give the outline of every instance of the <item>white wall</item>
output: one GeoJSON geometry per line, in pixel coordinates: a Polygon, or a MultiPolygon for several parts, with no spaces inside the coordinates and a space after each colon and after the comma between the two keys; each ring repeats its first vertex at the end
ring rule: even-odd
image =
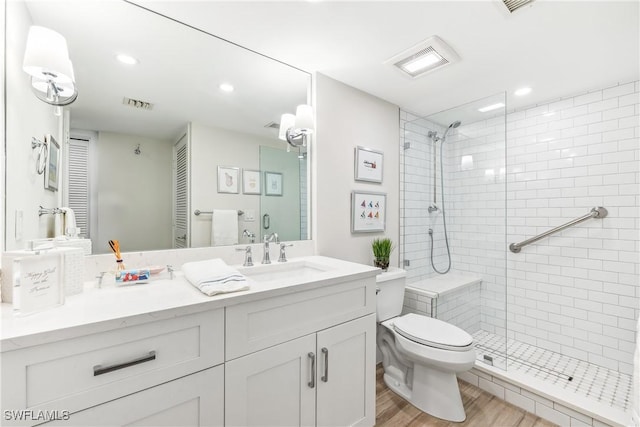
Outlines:
{"type": "Polygon", "coordinates": [[[46,237],[53,232],[53,217],[48,215],[38,216],[39,205],[49,208],[60,207],[60,191],[54,192],[44,189],[44,176],[36,173],[36,153],[31,147],[32,136],[44,141],[44,134],[52,134],[63,148],[64,142],[62,136],[62,118],[56,118],[53,114],[53,107],[37,99],[31,90],[29,76],[21,70],[28,31],[32,21],[24,3],[11,1],[6,3],[8,17],[12,16],[11,22],[7,22],[6,35],[6,80],[13,83],[6,86],[6,154],[7,158],[6,183],[6,250],[25,248],[27,240],[46,237]],[[16,211],[22,211],[24,218],[21,239],[16,239],[16,211]]]}
{"type": "MultiPolygon", "coordinates": [[[[5,184],[5,112],[5,102],[0,102],[0,136],[1,140],[0,145],[0,187],[4,192],[5,184]]],[[[1,30],[0,35],[0,83],[0,99],[5,100],[5,87],[6,83],[5,76],[5,32],[1,30]]],[[[0,227],[0,251],[5,250],[5,199],[4,197],[0,199],[0,223],[4,225],[0,227]]],[[[0,22],[5,23],[6,0],[0,0],[0,22]]]]}
{"type": "MultiPolygon", "coordinates": [[[[190,143],[191,204],[192,210],[209,211],[217,209],[253,210],[255,220],[250,222],[246,221],[246,217],[240,216],[239,221],[239,235],[246,229],[255,234],[257,243],[261,240],[260,233],[260,195],[243,195],[241,187],[238,194],[217,193],[217,166],[237,167],[252,170],[260,170],[260,145],[283,149],[283,143],[274,136],[273,140],[252,135],[216,128],[211,128],[198,123],[190,123],[191,138],[190,143]]],[[[211,235],[212,219],[211,215],[205,215],[195,216],[191,211],[191,226],[190,247],[200,247],[211,246],[211,235]]],[[[239,243],[250,243],[248,238],[239,236],[239,243]]],[[[264,182],[262,184],[264,192],[264,182]]]]}
{"type": "Polygon", "coordinates": [[[97,202],[96,211],[98,228],[91,235],[94,253],[102,253],[109,252],[108,241],[112,239],[119,240],[122,251],[137,251],[172,248],[172,142],[131,135],[100,131],[96,145],[97,181],[97,202]],[[139,143],[141,154],[137,155],[133,152],[139,143]]]}
{"type": "MultiPolygon", "coordinates": [[[[317,127],[312,146],[312,155],[316,174],[312,177],[314,222],[313,232],[319,254],[372,265],[371,243],[374,238],[390,237],[397,246],[399,239],[399,146],[398,142],[399,110],[397,106],[346,85],[321,74],[316,74],[314,81],[317,127]],[[387,193],[386,232],[351,234],[351,190],[382,192],[387,193]],[[383,184],[356,182],[354,177],[354,150],[357,145],[384,151],[383,184]]],[[[392,252],[391,265],[397,266],[399,249],[392,252]]]]}

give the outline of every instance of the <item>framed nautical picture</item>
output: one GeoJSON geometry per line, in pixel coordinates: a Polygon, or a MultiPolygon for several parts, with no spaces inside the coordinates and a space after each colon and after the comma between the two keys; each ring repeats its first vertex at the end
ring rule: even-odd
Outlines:
{"type": "Polygon", "coordinates": [[[385,230],[386,214],[386,193],[382,193],[359,191],[352,191],[351,198],[352,205],[351,214],[352,218],[351,223],[351,233],[382,232],[385,230]]]}
{"type": "Polygon", "coordinates": [[[359,146],[355,148],[355,165],[354,176],[356,181],[361,181],[378,183],[382,183],[383,177],[383,152],[376,150],[359,146]]]}
{"type": "Polygon", "coordinates": [[[239,167],[230,167],[218,166],[218,178],[217,189],[218,193],[239,193],[239,167]]]}

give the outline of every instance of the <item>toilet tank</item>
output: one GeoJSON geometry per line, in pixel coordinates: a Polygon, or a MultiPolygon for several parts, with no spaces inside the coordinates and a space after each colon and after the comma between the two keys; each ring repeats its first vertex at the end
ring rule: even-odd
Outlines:
{"type": "Polygon", "coordinates": [[[376,297],[377,315],[377,321],[380,322],[396,316],[400,315],[403,307],[404,294],[406,279],[406,271],[398,268],[390,267],[387,272],[380,273],[376,278],[376,285],[379,290],[376,297]]]}

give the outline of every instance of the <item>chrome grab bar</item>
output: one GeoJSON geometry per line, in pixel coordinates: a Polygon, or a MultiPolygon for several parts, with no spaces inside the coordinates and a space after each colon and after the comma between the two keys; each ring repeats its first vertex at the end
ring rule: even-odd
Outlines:
{"type": "MultiPolygon", "coordinates": [[[[197,208],[194,212],[194,216],[198,216],[202,214],[213,214],[213,212],[211,211],[201,211],[198,209],[197,208]]],[[[244,215],[244,211],[240,210],[238,210],[238,216],[244,215]]]]}
{"type": "Polygon", "coordinates": [[[607,209],[603,207],[595,207],[590,210],[590,213],[547,231],[536,236],[518,243],[512,243],[508,248],[514,253],[519,253],[522,247],[526,246],[550,235],[563,230],[577,224],[592,218],[605,218],[608,213],[607,209]]]}

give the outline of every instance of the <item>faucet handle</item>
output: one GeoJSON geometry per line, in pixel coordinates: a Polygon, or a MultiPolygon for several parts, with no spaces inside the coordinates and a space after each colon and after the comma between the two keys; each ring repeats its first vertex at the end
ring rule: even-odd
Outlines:
{"type": "Polygon", "coordinates": [[[278,262],[287,262],[286,254],[285,249],[286,247],[290,247],[294,245],[290,243],[289,244],[285,243],[280,243],[280,253],[279,257],[278,262]]]}
{"type": "Polygon", "coordinates": [[[240,252],[243,251],[245,252],[245,259],[243,265],[244,266],[253,266],[252,255],[252,250],[251,246],[247,246],[244,248],[236,248],[236,251],[240,252]]]}

